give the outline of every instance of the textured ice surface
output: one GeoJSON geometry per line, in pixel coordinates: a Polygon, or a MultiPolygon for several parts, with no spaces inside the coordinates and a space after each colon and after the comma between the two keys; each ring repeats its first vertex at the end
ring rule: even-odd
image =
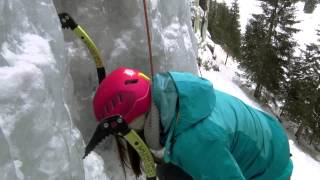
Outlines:
{"type": "Polygon", "coordinates": [[[4,180],[25,179],[84,179],[84,170],[81,158],[83,144],[78,130],[73,127],[71,120],[71,115],[68,110],[66,96],[70,92],[72,85],[66,62],[63,36],[55,8],[52,2],[48,0],[30,0],[26,1],[14,0],[0,0],[0,103],[0,179],[4,180]]]}
{"type": "MultiPolygon", "coordinates": [[[[102,53],[103,59],[107,66],[107,70],[109,71],[119,66],[128,66],[141,69],[147,73],[149,70],[149,66],[147,58],[147,37],[146,33],[143,6],[142,0],[111,0],[107,1],[99,0],[71,0],[67,1],[59,0],[54,1],[59,12],[65,11],[70,13],[78,23],[82,25],[88,32],[96,43],[102,53]]],[[[197,70],[195,62],[196,52],[196,46],[191,24],[190,13],[188,4],[184,1],[156,0],[152,0],[148,6],[150,26],[152,33],[152,44],[155,67],[158,71],[179,70],[190,71],[196,73],[197,70]]],[[[72,41],[75,37],[67,33],[65,38],[72,41]]],[[[83,52],[84,48],[77,51],[83,52]]],[[[82,57],[80,60],[86,58],[82,57]]]]}
{"type": "MultiPolygon", "coordinates": [[[[81,158],[84,152],[84,142],[88,142],[95,128],[96,124],[92,111],[92,100],[97,84],[97,80],[95,68],[92,58],[84,44],[74,36],[73,32],[65,30],[63,35],[55,6],[59,12],[65,11],[71,14],[79,24],[83,26],[94,40],[101,51],[107,72],[121,66],[126,66],[140,69],[146,73],[150,73],[148,58],[147,39],[142,1],[138,0],[127,1],[123,0],[113,0],[109,1],[97,0],[71,0],[67,1],[35,0],[24,1],[14,0],[1,0],[0,5],[0,140],[0,179],[102,179],[124,179],[124,175],[119,162],[113,137],[107,139],[97,150],[98,155],[94,152],[83,161],[81,158]]],[[[189,7],[185,1],[154,0],[148,5],[153,51],[154,67],[156,72],[172,70],[187,71],[197,74],[196,61],[196,43],[191,26],[189,7]]],[[[127,176],[128,180],[132,177],[132,173],[128,169],[127,176]]]]}
{"type": "MultiPolygon", "coordinates": [[[[85,29],[101,51],[107,72],[109,72],[120,66],[126,66],[140,69],[148,75],[150,72],[148,58],[147,38],[142,0],[110,0],[106,1],[100,0],[53,0],[59,12],[67,12],[85,29]]],[[[152,46],[155,72],[172,70],[187,71],[197,74],[196,59],[196,40],[191,26],[190,9],[186,1],[151,0],[148,6],[149,21],[152,37],[152,46]]],[[[84,44],[69,30],[64,31],[68,56],[70,59],[70,70],[74,85],[74,92],[76,101],[71,110],[73,112],[78,111],[77,115],[73,117],[75,123],[81,132],[85,141],[87,143],[96,127],[96,122],[92,110],[92,99],[97,83],[97,79],[95,67],[92,58],[84,44]]],[[[113,138],[109,138],[98,148],[97,152],[103,159],[105,167],[104,168],[110,179],[124,179],[123,171],[121,168],[116,151],[116,146],[113,138]]],[[[86,162],[86,167],[90,169],[91,164],[86,162]]],[[[127,178],[130,179],[130,171],[129,169],[127,178]]]]}

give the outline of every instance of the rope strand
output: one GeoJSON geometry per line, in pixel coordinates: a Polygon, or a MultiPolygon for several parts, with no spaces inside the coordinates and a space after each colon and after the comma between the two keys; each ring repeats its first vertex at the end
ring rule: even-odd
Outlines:
{"type": "Polygon", "coordinates": [[[143,0],[144,8],[144,12],[145,20],[147,35],[148,46],[149,58],[150,69],[151,73],[151,77],[155,76],[154,75],[153,63],[152,54],[151,39],[150,31],[149,27],[148,18],[147,7],[146,0],[143,0]]]}

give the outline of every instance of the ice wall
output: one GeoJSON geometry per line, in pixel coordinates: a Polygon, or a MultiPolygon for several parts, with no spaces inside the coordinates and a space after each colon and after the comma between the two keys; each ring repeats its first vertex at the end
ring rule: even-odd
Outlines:
{"type": "MultiPolygon", "coordinates": [[[[146,32],[143,5],[143,0],[75,0],[53,0],[59,12],[67,12],[87,31],[101,51],[107,72],[108,72],[120,66],[126,66],[140,69],[148,74],[150,72],[148,59],[147,36],[146,32]]],[[[152,36],[152,43],[154,66],[156,72],[172,70],[181,71],[187,71],[197,74],[196,58],[197,54],[196,40],[192,29],[190,13],[190,8],[186,0],[171,1],[169,0],[146,0],[151,3],[148,6],[149,20],[152,36]]],[[[96,126],[96,124],[92,110],[92,97],[97,86],[97,80],[95,67],[91,56],[82,42],[69,30],[64,30],[66,45],[68,49],[68,55],[71,60],[70,72],[74,83],[74,91],[77,101],[71,110],[79,112],[74,120],[82,134],[85,142],[88,142],[96,126]]],[[[100,147],[97,151],[105,161],[105,170],[111,179],[124,179],[123,173],[119,162],[115,144],[113,139],[109,137],[100,147]]]]}
{"type": "MultiPolygon", "coordinates": [[[[147,38],[144,21],[142,0],[67,0],[30,0],[26,1],[16,0],[0,0],[0,7],[0,175],[0,180],[25,179],[97,179],[101,180],[112,179],[125,179],[119,163],[115,144],[112,138],[107,139],[97,151],[101,156],[103,160],[93,152],[83,162],[81,158],[84,152],[84,145],[83,140],[87,143],[95,128],[96,124],[92,111],[92,97],[97,86],[97,80],[95,68],[91,56],[82,42],[75,37],[71,31],[64,31],[64,38],[57,13],[64,11],[70,13],[89,33],[101,51],[108,72],[119,66],[125,66],[138,68],[148,74],[149,68],[147,49],[147,38]]],[[[192,31],[189,7],[186,1],[152,0],[148,6],[153,49],[154,67],[156,72],[172,70],[187,71],[197,74],[196,60],[196,41],[192,31]]],[[[131,179],[131,174],[128,170],[127,179],[131,179]]]]}
{"type": "MultiPolygon", "coordinates": [[[[100,0],[71,0],[67,1],[59,0],[54,1],[59,12],[65,11],[71,14],[76,20],[80,24],[87,30],[100,49],[105,62],[109,71],[119,66],[129,66],[139,68],[146,72],[150,71],[147,59],[147,40],[143,11],[143,0],[110,0],[106,1],[100,0]]],[[[197,69],[195,64],[196,50],[196,43],[191,26],[190,8],[185,0],[174,1],[166,0],[146,0],[151,3],[148,5],[149,17],[151,25],[153,53],[156,71],[179,70],[197,73],[197,69]]],[[[66,39],[71,41],[74,37],[66,34],[66,39]]],[[[84,51],[81,48],[80,52],[84,51]]]]}
{"type": "Polygon", "coordinates": [[[0,128],[0,180],[24,179],[29,180],[34,179],[38,180],[43,179],[84,179],[84,170],[81,159],[83,143],[79,131],[73,127],[66,97],[72,95],[72,84],[66,59],[63,36],[55,8],[51,0],[30,0],[26,1],[16,0],[0,0],[0,7],[0,128]]]}

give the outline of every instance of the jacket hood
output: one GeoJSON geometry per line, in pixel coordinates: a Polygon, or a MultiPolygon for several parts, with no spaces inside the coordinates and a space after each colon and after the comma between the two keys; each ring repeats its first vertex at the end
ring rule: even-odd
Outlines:
{"type": "Polygon", "coordinates": [[[189,73],[173,72],[168,73],[158,74],[154,76],[153,83],[153,92],[152,90],[153,99],[155,103],[159,109],[160,113],[161,122],[164,128],[164,132],[167,132],[169,129],[174,128],[174,134],[177,135],[205,118],[210,115],[214,107],[215,103],[215,96],[213,88],[211,82],[203,78],[198,77],[193,75],[189,73]]]}

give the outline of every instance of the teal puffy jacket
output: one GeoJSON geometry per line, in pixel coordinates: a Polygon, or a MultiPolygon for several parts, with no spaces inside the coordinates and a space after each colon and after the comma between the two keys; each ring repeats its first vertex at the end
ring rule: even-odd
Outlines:
{"type": "Polygon", "coordinates": [[[187,73],[169,72],[170,73],[157,74],[153,79],[153,89],[152,91],[153,99],[160,112],[161,122],[165,136],[163,139],[165,147],[165,161],[173,163],[181,168],[196,180],[240,180],[244,179],[265,180],[287,180],[291,174],[293,167],[290,157],[288,139],[281,125],[277,119],[263,112],[253,108],[247,105],[240,100],[230,95],[213,89],[212,84],[207,80],[187,73]]]}

